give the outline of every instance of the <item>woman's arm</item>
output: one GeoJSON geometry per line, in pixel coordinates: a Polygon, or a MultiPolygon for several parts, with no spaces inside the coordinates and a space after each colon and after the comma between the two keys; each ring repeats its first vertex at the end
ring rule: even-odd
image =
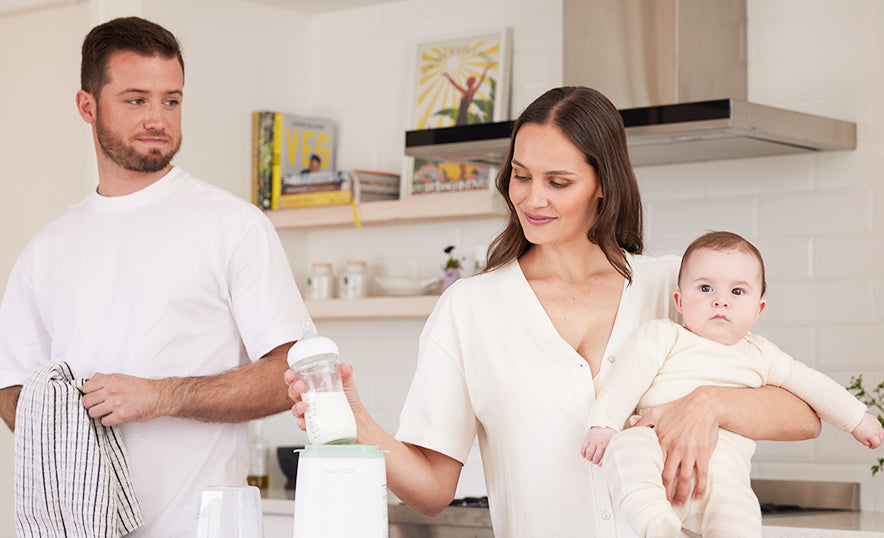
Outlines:
{"type": "Polygon", "coordinates": [[[654,426],[665,458],[663,482],[670,500],[677,506],[682,506],[690,493],[693,479],[696,474],[696,484],[693,490],[694,498],[705,494],[708,476],[708,463],[717,441],[719,427],[755,440],[773,440],[784,441],[809,439],[818,436],[821,428],[819,417],[805,402],[787,391],[773,386],[764,386],[760,388],[737,388],[705,386],[678,400],[652,408],[635,426],[654,426]]]}
{"type": "MultiPolygon", "coordinates": [[[[387,451],[385,458],[388,487],[395,495],[412,508],[428,516],[435,516],[447,506],[454,497],[462,466],[461,462],[433,450],[401,442],[386,433],[368,413],[361,402],[353,380],[351,365],[342,364],[340,368],[344,389],[357,423],[357,443],[378,445],[380,450],[387,451]]],[[[284,375],[290,398],[295,401],[292,411],[303,431],[306,427],[304,415],[307,405],[301,398],[301,392],[307,387],[290,368],[284,375]]]]}

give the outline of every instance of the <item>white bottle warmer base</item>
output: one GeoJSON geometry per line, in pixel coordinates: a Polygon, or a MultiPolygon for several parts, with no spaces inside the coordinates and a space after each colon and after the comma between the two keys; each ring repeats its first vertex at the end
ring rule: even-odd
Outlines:
{"type": "Polygon", "coordinates": [[[384,454],[376,445],[307,445],[299,455],[295,493],[293,538],[388,538],[387,491],[384,454]]]}

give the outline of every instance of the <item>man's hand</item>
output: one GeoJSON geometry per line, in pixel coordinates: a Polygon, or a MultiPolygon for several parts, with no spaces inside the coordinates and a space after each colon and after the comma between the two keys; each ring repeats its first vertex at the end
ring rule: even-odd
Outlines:
{"type": "Polygon", "coordinates": [[[685,397],[666,404],[653,407],[635,426],[646,426],[655,428],[663,453],[664,460],[663,483],[669,500],[676,506],[683,506],[691,492],[693,480],[696,476],[696,483],[693,487],[693,498],[699,498],[704,495],[707,487],[709,461],[717,443],[719,423],[714,408],[702,386],[685,397]]]}
{"type": "Polygon", "coordinates": [[[97,373],[84,383],[82,403],[92,417],[101,419],[101,423],[106,426],[135,422],[144,422],[170,413],[171,395],[164,391],[163,380],[148,379],[116,373],[106,374],[97,373]]]}
{"type": "Polygon", "coordinates": [[[17,406],[18,400],[22,389],[22,385],[16,385],[0,389],[0,415],[10,430],[14,432],[17,406]]]}

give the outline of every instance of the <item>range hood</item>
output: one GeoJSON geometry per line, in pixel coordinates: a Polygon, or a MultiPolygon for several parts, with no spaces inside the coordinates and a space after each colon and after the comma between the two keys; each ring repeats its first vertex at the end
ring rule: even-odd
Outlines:
{"type": "MultiPolygon", "coordinates": [[[[746,41],[746,0],[563,0],[564,84],[593,86],[611,99],[619,108],[625,124],[631,160],[637,166],[853,149],[857,146],[855,123],[747,102],[746,41]]],[[[506,157],[512,121],[406,132],[406,154],[410,156],[483,165],[498,165],[506,157]]]]}

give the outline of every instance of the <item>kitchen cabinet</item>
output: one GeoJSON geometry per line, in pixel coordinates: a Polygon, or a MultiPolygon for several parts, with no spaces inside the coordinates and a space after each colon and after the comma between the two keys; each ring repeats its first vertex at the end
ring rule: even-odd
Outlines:
{"type": "MultiPolygon", "coordinates": [[[[503,219],[506,212],[505,204],[496,190],[419,196],[403,200],[370,202],[358,205],[355,210],[362,226],[383,225],[405,225],[423,222],[440,222],[452,220],[503,219]]],[[[435,306],[438,295],[416,296],[378,296],[353,299],[339,299],[305,300],[307,307],[314,320],[391,319],[398,318],[426,318],[435,306]]],[[[278,230],[297,230],[304,231],[355,226],[354,208],[349,205],[338,205],[276,210],[265,212],[278,230]]]]}

